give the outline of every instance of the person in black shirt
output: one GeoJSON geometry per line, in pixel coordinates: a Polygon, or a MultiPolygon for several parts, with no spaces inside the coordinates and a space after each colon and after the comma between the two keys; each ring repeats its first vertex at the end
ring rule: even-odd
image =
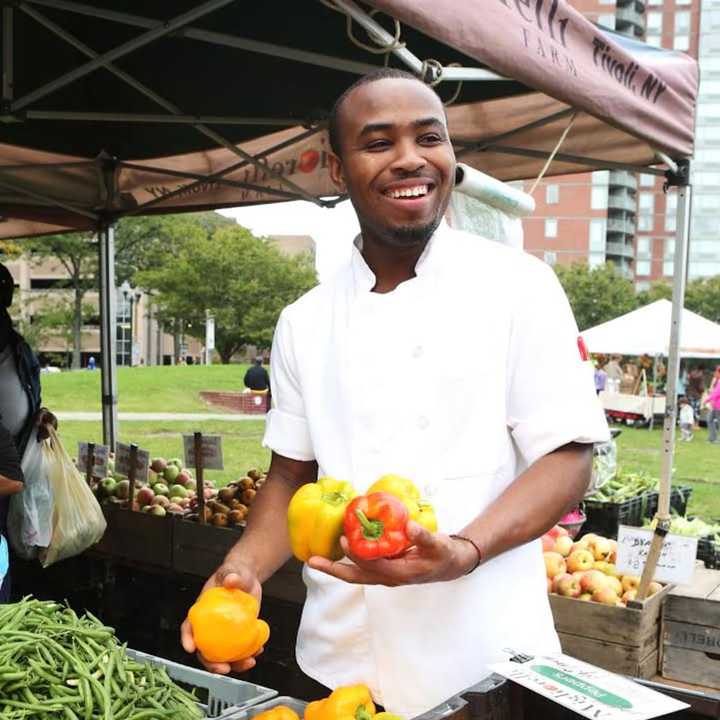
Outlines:
{"type": "Polygon", "coordinates": [[[246,387],[254,391],[265,391],[269,389],[270,384],[269,375],[263,366],[261,357],[255,358],[254,365],[248,369],[244,377],[244,383],[246,387]]]}
{"type": "MultiPolygon", "coordinates": [[[[6,505],[10,496],[23,490],[23,477],[20,459],[13,437],[4,425],[0,424],[0,502],[6,505]]],[[[8,602],[10,598],[10,582],[8,562],[8,549],[7,540],[0,531],[0,604],[8,602]]]]}

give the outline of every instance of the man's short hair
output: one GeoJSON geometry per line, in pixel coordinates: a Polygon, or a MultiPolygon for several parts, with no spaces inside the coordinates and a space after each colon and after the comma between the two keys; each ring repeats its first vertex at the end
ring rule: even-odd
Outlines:
{"type": "Polygon", "coordinates": [[[0,306],[7,308],[11,306],[14,292],[14,280],[10,272],[5,265],[0,264],[0,306]]]}
{"type": "Polygon", "coordinates": [[[386,79],[404,79],[419,82],[429,88],[421,79],[411,73],[404,70],[392,68],[381,68],[361,77],[352,84],[338,97],[333,106],[328,117],[328,133],[330,146],[333,152],[339,156],[341,143],[340,143],[338,115],[341,108],[348,96],[357,88],[363,85],[386,79]]]}

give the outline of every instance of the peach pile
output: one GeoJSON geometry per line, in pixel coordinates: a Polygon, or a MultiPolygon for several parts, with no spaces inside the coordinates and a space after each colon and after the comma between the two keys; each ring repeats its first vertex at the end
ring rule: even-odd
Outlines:
{"type": "MultiPolygon", "coordinates": [[[[616,541],[591,533],[585,535],[577,541],[573,541],[564,528],[557,525],[541,537],[546,571],[548,592],[584,601],[591,601],[614,606],[626,606],[628,601],[636,598],[640,577],[632,575],[623,575],[616,569],[617,545],[616,541]]],[[[648,597],[661,589],[662,585],[657,582],[650,582],[648,597]]]]}

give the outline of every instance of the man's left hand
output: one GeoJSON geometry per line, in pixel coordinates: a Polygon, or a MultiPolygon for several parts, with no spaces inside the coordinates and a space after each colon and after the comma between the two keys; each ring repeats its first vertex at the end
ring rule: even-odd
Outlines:
{"type": "Polygon", "coordinates": [[[57,431],[58,423],[56,416],[46,408],[40,408],[35,417],[35,425],[38,429],[37,434],[37,441],[43,441],[49,437],[49,432],[48,427],[51,426],[57,431]]]}
{"type": "Polygon", "coordinates": [[[341,537],[341,544],[344,551],[353,564],[341,561],[335,562],[316,556],[310,558],[307,563],[310,568],[321,571],[347,582],[358,584],[396,586],[436,582],[453,580],[462,576],[477,564],[477,554],[471,543],[453,538],[441,533],[432,533],[413,521],[407,524],[407,534],[412,546],[402,555],[396,558],[386,559],[363,560],[351,555],[346,537],[341,537]]]}

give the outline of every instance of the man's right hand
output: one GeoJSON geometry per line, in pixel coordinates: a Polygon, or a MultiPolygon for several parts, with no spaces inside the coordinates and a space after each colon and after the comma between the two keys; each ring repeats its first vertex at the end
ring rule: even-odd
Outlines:
{"type": "MultiPolygon", "coordinates": [[[[252,569],[244,563],[235,561],[231,562],[226,561],[208,580],[203,587],[203,591],[215,587],[222,587],[240,589],[254,596],[260,604],[262,592],[260,583],[252,569]]],[[[215,663],[207,661],[197,650],[189,620],[186,618],[181,627],[181,643],[186,652],[191,653],[196,652],[199,660],[211,673],[226,674],[230,672],[244,672],[255,666],[256,662],[254,656],[234,663],[215,663]]],[[[261,649],[256,655],[262,653],[261,649]]]]}

